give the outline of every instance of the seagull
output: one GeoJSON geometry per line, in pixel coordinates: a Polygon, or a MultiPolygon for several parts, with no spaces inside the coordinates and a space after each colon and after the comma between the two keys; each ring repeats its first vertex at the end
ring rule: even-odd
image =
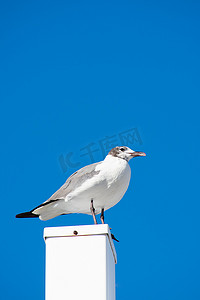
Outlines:
{"type": "Polygon", "coordinates": [[[88,214],[93,216],[94,223],[97,224],[96,215],[101,213],[100,218],[103,225],[104,223],[104,212],[118,203],[124,195],[129,185],[131,174],[131,170],[128,162],[131,158],[141,156],[146,156],[145,152],[134,151],[125,146],[117,146],[110,151],[103,161],[91,164],[84,167],[73,173],[59,189],[47,200],[30,211],[22,213],[16,215],[16,218],[35,218],[39,217],[40,220],[48,220],[61,215],[76,213],[88,214]]]}

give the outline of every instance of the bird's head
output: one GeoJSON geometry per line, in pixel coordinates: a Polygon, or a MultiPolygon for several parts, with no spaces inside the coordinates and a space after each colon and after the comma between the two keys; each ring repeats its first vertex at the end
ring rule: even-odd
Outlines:
{"type": "Polygon", "coordinates": [[[124,146],[118,146],[114,148],[109,152],[109,155],[123,159],[126,159],[124,160],[129,161],[131,158],[139,156],[146,156],[146,154],[144,152],[134,151],[128,147],[124,146]]]}

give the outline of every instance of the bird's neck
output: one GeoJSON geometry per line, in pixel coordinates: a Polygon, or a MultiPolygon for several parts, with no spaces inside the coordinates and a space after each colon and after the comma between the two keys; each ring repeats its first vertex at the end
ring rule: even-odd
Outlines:
{"type": "Polygon", "coordinates": [[[110,164],[114,163],[115,165],[117,161],[119,163],[121,164],[125,164],[124,165],[128,164],[127,160],[120,158],[119,157],[108,154],[105,158],[104,161],[105,162],[110,164]]]}

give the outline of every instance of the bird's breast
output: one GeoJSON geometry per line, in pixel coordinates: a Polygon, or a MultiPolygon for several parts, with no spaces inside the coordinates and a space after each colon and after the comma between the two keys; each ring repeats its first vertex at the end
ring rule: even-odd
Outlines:
{"type": "Polygon", "coordinates": [[[103,163],[98,167],[101,169],[99,175],[102,176],[103,181],[106,183],[106,188],[102,191],[101,198],[101,204],[104,203],[104,208],[107,209],[113,206],[120,201],[127,189],[129,185],[131,174],[131,170],[129,165],[125,160],[121,159],[115,157],[115,158],[111,159],[107,162],[103,163]]]}
{"type": "Polygon", "coordinates": [[[100,171],[91,178],[87,180],[79,187],[68,195],[66,199],[67,204],[70,211],[82,213],[86,213],[90,214],[90,203],[92,198],[93,200],[96,213],[100,213],[102,208],[107,209],[113,206],[119,202],[123,196],[127,189],[130,181],[131,171],[129,165],[126,161],[122,159],[115,158],[113,159],[105,160],[100,164],[96,167],[95,171],[100,171]]]}

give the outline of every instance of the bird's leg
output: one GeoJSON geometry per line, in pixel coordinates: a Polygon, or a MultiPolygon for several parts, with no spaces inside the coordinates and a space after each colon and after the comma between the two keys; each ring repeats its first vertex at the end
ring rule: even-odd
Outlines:
{"type": "Polygon", "coordinates": [[[106,224],[104,222],[104,208],[102,208],[101,213],[100,219],[101,219],[102,224],[106,224]]]}
{"type": "Polygon", "coordinates": [[[91,204],[90,209],[93,217],[94,223],[95,224],[97,224],[97,222],[95,214],[95,209],[93,205],[93,199],[91,199],[91,204]]]}
{"type": "MultiPolygon", "coordinates": [[[[100,217],[102,224],[105,224],[104,219],[104,208],[102,208],[100,217]]],[[[112,239],[118,242],[119,242],[119,240],[115,238],[114,234],[111,233],[111,235],[112,239]]],[[[111,228],[110,227],[110,229],[111,229],[111,228]]]]}

